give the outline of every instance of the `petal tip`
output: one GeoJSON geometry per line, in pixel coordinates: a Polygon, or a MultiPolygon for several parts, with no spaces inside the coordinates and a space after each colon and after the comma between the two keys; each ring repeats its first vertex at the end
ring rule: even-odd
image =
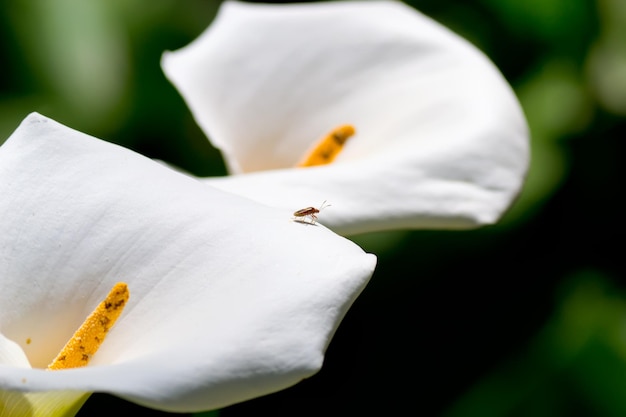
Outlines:
{"type": "Polygon", "coordinates": [[[31,112],[23,119],[22,123],[44,123],[49,121],[50,119],[43,115],[37,112],[31,112]]]}

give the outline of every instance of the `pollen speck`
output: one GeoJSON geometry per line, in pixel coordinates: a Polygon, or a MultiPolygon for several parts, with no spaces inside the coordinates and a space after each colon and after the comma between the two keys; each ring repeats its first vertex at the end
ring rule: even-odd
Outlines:
{"type": "Polygon", "coordinates": [[[300,167],[308,167],[329,164],[339,155],[348,139],[355,134],[355,128],[351,125],[343,125],[334,129],[312,147],[305,157],[297,166],[300,167]]]}
{"type": "Polygon", "coordinates": [[[25,342],[28,346],[31,342],[32,341],[31,338],[27,338],[25,342]]]}
{"type": "Polygon", "coordinates": [[[106,297],[85,320],[84,322],[74,334],[54,360],[48,366],[49,370],[65,369],[86,366],[91,358],[96,352],[104,340],[107,333],[121,314],[123,309],[129,298],[129,293],[127,284],[123,283],[117,283],[106,297]]]}

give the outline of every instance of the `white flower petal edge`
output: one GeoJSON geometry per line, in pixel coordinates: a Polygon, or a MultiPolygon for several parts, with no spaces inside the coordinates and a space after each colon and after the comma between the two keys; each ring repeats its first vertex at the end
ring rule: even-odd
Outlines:
{"type": "Polygon", "coordinates": [[[222,151],[232,173],[245,175],[208,179],[210,184],[273,206],[295,209],[329,200],[334,206],[322,215],[324,224],[343,234],[395,228],[464,228],[495,222],[508,207],[522,185],[528,163],[528,128],[516,97],[497,69],[480,51],[444,27],[400,2],[387,1],[276,5],[255,5],[230,1],[224,3],[211,27],[186,48],[164,54],[162,65],[165,73],[180,91],[201,128],[222,151]],[[292,169],[312,143],[333,128],[348,122],[358,130],[334,164],[312,169],[292,169]]]}
{"type": "Polygon", "coordinates": [[[320,368],[326,348],[342,317],[372,275],[376,259],[349,241],[320,226],[292,222],[290,212],[267,207],[215,189],[121,147],[92,138],[38,114],[31,114],[0,149],[0,333],[21,346],[33,367],[44,368],[115,283],[123,280],[129,284],[130,300],[124,312],[87,368],[55,371],[0,365],[0,391],[33,391],[77,390],[83,392],[108,392],[149,407],[181,412],[213,409],[285,388],[315,373],[320,368]]]}
{"type": "Polygon", "coordinates": [[[0,332],[0,365],[8,365],[26,368],[30,368],[31,366],[27,357],[24,352],[17,343],[10,340],[5,337],[0,332]]]}

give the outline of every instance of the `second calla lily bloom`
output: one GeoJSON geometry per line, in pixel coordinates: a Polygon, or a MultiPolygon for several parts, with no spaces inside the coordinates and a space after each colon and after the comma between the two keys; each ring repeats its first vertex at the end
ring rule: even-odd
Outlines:
{"type": "Polygon", "coordinates": [[[306,207],[327,200],[334,205],[320,221],[341,234],[400,228],[465,228],[496,222],[520,190],[528,164],[528,132],[526,122],[514,93],[493,64],[475,47],[440,25],[400,2],[387,1],[278,5],[256,5],[230,1],[223,4],[213,24],[200,37],[184,49],[164,54],[162,65],[166,74],[181,92],[195,118],[215,146],[222,150],[232,176],[207,179],[207,183],[270,205],[286,208],[306,207]],[[332,164],[306,168],[295,168],[317,140],[343,124],[355,128],[355,133],[332,164]]]}
{"type": "Polygon", "coordinates": [[[24,393],[20,407],[45,407],[27,396],[37,392],[76,392],[76,399],[81,402],[80,393],[107,392],[149,407],[180,412],[214,409],[285,388],[315,373],[321,366],[324,352],[343,315],[369,280],[375,265],[375,257],[322,226],[293,222],[290,211],[267,207],[213,188],[123,148],[92,138],[35,113],[29,116],[0,149],[0,403],[0,409],[18,404],[11,399],[24,393]],[[46,367],[92,310],[118,281],[126,282],[131,296],[117,322],[87,367],[49,371],[46,367]]]}

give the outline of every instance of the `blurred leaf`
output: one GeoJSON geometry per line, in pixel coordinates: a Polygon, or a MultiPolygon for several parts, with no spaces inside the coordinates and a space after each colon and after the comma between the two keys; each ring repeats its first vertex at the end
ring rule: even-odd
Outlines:
{"type": "Polygon", "coordinates": [[[605,38],[597,42],[592,48],[589,55],[587,63],[590,84],[593,88],[597,99],[605,109],[615,114],[622,115],[626,115],[626,44],[617,39],[605,38]]]}
{"type": "Polygon", "coordinates": [[[528,120],[531,136],[531,163],[526,183],[518,201],[505,220],[529,216],[558,189],[567,174],[569,168],[565,149],[560,142],[568,135],[580,132],[588,127],[593,117],[593,105],[577,67],[568,61],[553,59],[540,66],[517,91],[521,103],[528,120]]]}
{"type": "Polygon", "coordinates": [[[19,2],[9,2],[6,12],[10,14],[17,40],[30,68],[42,84],[41,89],[47,93],[48,99],[57,110],[50,116],[80,121],[75,127],[86,129],[99,129],[115,120],[118,125],[121,121],[121,112],[129,89],[128,45],[123,28],[117,24],[116,15],[108,2],[72,0],[59,0],[52,2],[41,0],[26,0],[19,2]]]}
{"type": "Polygon", "coordinates": [[[587,93],[583,78],[579,68],[575,63],[562,59],[552,59],[540,65],[528,81],[519,88],[519,96],[532,129],[533,136],[544,141],[554,141],[568,134],[580,131],[587,127],[593,115],[593,105],[587,93]]]}
{"type": "Polygon", "coordinates": [[[597,24],[593,0],[526,0],[522,1],[516,0],[482,0],[482,2],[494,12],[503,23],[520,37],[530,38],[548,45],[552,48],[567,53],[579,53],[586,49],[588,40],[591,34],[595,32],[597,24]]]}
{"type": "Polygon", "coordinates": [[[622,0],[598,0],[601,22],[601,35],[591,48],[585,64],[590,84],[600,104],[610,112],[620,115],[626,115],[626,3],[622,0]]]}

